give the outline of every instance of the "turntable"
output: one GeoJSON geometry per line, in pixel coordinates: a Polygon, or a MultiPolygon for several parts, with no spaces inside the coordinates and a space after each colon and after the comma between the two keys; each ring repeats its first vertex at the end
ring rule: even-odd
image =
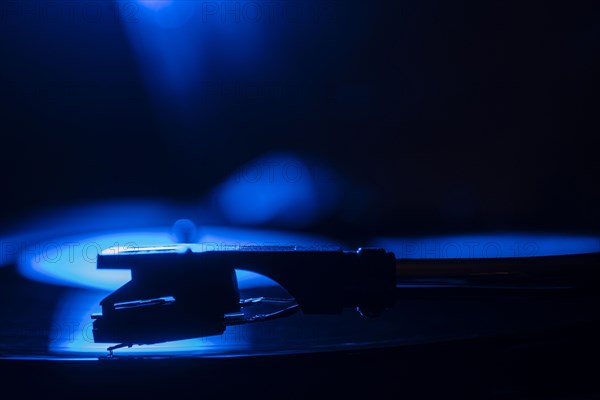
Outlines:
{"type": "Polygon", "coordinates": [[[3,99],[0,109],[0,384],[8,396],[68,398],[161,397],[294,397],[542,399],[572,400],[600,398],[594,362],[599,352],[600,171],[597,167],[598,122],[595,98],[598,91],[598,13],[595,5],[509,2],[329,1],[239,1],[105,0],[87,1],[22,0],[0,3],[0,90],[3,99]]]}
{"type": "MultiPolygon", "coordinates": [[[[161,389],[141,384],[139,379],[160,380],[163,375],[189,389],[196,380],[223,379],[220,374],[230,374],[234,381],[247,382],[259,369],[280,381],[273,388],[292,384],[284,375],[310,370],[324,384],[341,379],[356,379],[355,390],[368,392],[393,388],[398,370],[414,378],[423,373],[448,368],[444,384],[465,393],[494,387],[499,397],[538,387],[530,382],[493,382],[472,364],[478,361],[498,375],[517,379],[529,362],[539,366],[537,357],[557,356],[561,363],[573,356],[574,349],[594,354],[596,347],[590,340],[597,330],[598,237],[539,234],[493,234],[398,238],[375,238],[358,252],[333,239],[284,231],[197,225],[190,220],[179,220],[172,226],[159,225],[178,207],[162,206],[162,214],[151,206],[153,218],[143,214],[143,204],[97,205],[62,213],[61,221],[74,214],[98,231],[73,233],[77,228],[63,222],[61,232],[29,231],[3,239],[3,287],[1,345],[2,364],[18,376],[26,368],[44,374],[44,386],[73,373],[80,387],[97,375],[118,383],[128,379],[138,383],[121,390],[144,393],[161,389]],[[132,216],[135,208],[143,218],[130,220],[131,227],[107,229],[110,222],[103,215],[132,216]],[[370,387],[376,374],[387,380],[379,389],[370,387]],[[458,370],[478,377],[460,376],[470,384],[457,386],[458,370]],[[488,356],[501,363],[489,366],[488,356]],[[195,370],[203,377],[190,377],[195,370]],[[135,367],[133,377],[126,372],[135,367]]],[[[437,393],[447,389],[422,386],[423,376],[405,387],[407,392],[437,393]]],[[[111,382],[97,393],[111,392],[111,382]]]]}

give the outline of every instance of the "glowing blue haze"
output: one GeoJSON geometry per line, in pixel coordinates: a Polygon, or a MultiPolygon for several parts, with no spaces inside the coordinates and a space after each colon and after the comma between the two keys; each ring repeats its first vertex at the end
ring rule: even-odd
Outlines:
{"type": "Polygon", "coordinates": [[[217,79],[212,61],[217,60],[221,70],[225,64],[230,73],[242,72],[261,62],[263,25],[254,23],[257,17],[253,6],[255,2],[244,0],[234,2],[228,1],[169,1],[137,0],[133,2],[116,1],[120,14],[121,20],[149,91],[162,106],[170,105],[185,112],[186,98],[202,89],[203,82],[217,79]]]}
{"type": "Polygon", "coordinates": [[[499,233],[497,234],[480,234],[427,237],[381,238],[374,240],[371,245],[385,248],[394,252],[397,258],[476,258],[544,256],[574,254],[596,252],[600,252],[600,238],[596,236],[523,233],[499,233]]]}

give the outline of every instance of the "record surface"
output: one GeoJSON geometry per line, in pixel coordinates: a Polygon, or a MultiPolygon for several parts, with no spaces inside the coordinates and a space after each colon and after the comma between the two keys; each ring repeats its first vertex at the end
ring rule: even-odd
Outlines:
{"type": "MultiPolygon", "coordinates": [[[[0,357],[6,359],[43,360],[95,360],[108,356],[106,343],[93,343],[90,314],[100,311],[99,301],[130,279],[129,270],[95,270],[96,252],[115,245],[153,245],[176,242],[182,234],[205,246],[207,250],[220,246],[246,244],[344,245],[333,239],[296,233],[215,226],[196,227],[192,222],[184,221],[175,226],[181,231],[174,233],[173,226],[137,226],[95,230],[77,233],[39,234],[35,240],[11,253],[5,252],[1,274],[0,331],[0,357]]],[[[595,303],[585,295],[567,296],[535,296],[524,301],[523,295],[513,293],[477,296],[461,292],[444,291],[444,300],[440,301],[440,288],[433,291],[400,291],[395,307],[376,318],[366,318],[350,308],[340,315],[305,315],[301,313],[277,320],[248,325],[230,326],[223,335],[120,349],[115,352],[115,357],[228,357],[307,353],[384,348],[545,331],[595,321],[595,303]]],[[[501,234],[419,238],[375,238],[369,245],[383,247],[403,258],[450,258],[569,254],[599,251],[599,238],[584,236],[528,235],[501,234]]],[[[286,296],[286,292],[269,278],[238,269],[237,274],[241,298],[261,296],[286,296]]],[[[17,242],[3,239],[4,248],[17,242]]]]}

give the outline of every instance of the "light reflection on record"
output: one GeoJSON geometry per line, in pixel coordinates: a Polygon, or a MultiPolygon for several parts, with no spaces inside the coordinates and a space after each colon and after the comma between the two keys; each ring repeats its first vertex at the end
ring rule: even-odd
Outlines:
{"type": "MultiPolygon", "coordinates": [[[[114,352],[117,357],[228,357],[273,354],[283,354],[372,348],[465,339],[523,332],[541,331],[583,322],[596,317],[597,311],[586,299],[549,297],[524,301],[518,297],[494,298],[447,297],[444,301],[428,297],[412,298],[408,296],[398,300],[394,309],[386,311],[378,318],[363,318],[350,308],[340,315],[308,315],[301,313],[279,320],[255,324],[229,327],[223,335],[120,349],[114,352]]],[[[52,329],[46,339],[48,353],[24,351],[21,355],[14,353],[10,358],[77,359],[94,359],[107,356],[107,347],[112,344],[92,342],[90,314],[100,311],[100,301],[111,292],[107,290],[66,289],[54,311],[52,329]]],[[[415,249],[424,248],[422,256],[440,255],[466,242],[471,249],[499,246],[501,250],[528,247],[534,241],[539,255],[560,251],[568,254],[595,250],[600,242],[594,237],[571,237],[544,235],[474,235],[415,239],[390,238],[378,240],[372,243],[396,251],[399,257],[418,256],[415,249]]],[[[206,227],[199,231],[198,240],[203,243],[222,244],[294,244],[314,246],[316,238],[283,233],[216,227],[206,227]]],[[[241,297],[246,298],[274,288],[275,284],[264,277],[244,271],[237,271],[241,297]]],[[[98,287],[100,281],[94,277],[86,282],[78,281],[84,274],[61,283],[77,286],[98,287]]],[[[154,239],[162,241],[170,231],[166,229],[145,232],[147,241],[154,239]]],[[[113,234],[85,236],[89,239],[104,238],[111,247],[116,239],[122,238],[113,234]]],[[[43,266],[49,270],[33,270],[40,275],[51,273],[58,263],[43,266]]],[[[55,282],[61,277],[55,275],[50,278],[55,282]]],[[[129,238],[134,237],[129,233],[121,233],[129,238]]],[[[88,264],[95,271],[95,263],[88,264]]],[[[121,284],[115,279],[112,284],[121,284]]]]}
{"type": "Polygon", "coordinates": [[[381,247],[393,252],[397,258],[417,259],[422,258],[484,258],[549,256],[600,252],[600,237],[587,235],[568,235],[537,233],[498,233],[496,234],[481,234],[415,237],[386,237],[376,238],[371,242],[371,246],[381,247]]]}
{"type": "MultiPolygon", "coordinates": [[[[176,239],[171,232],[171,226],[137,231],[119,230],[73,236],[40,242],[24,251],[19,258],[18,267],[21,274],[28,278],[46,283],[57,284],[74,287],[112,291],[116,290],[131,279],[130,270],[97,270],[96,265],[97,254],[104,250],[114,247],[134,248],[175,243],[176,239]]],[[[321,246],[333,244],[321,237],[284,232],[224,227],[205,227],[200,229],[197,236],[202,250],[218,250],[226,246],[265,245],[271,246],[278,245],[321,246]]],[[[248,279],[242,272],[239,278],[248,279]]]]}

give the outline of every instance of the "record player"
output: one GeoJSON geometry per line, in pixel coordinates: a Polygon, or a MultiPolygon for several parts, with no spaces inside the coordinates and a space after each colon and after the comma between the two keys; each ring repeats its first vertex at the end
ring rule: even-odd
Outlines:
{"type": "Polygon", "coordinates": [[[515,398],[582,399],[599,397],[593,361],[598,354],[599,307],[600,201],[597,122],[594,98],[598,85],[597,5],[390,1],[231,1],[119,0],[75,2],[23,0],[0,4],[1,181],[0,236],[0,373],[3,389],[24,395],[68,397],[338,397],[515,398]]]}
{"type": "MultiPolygon", "coordinates": [[[[275,382],[259,392],[273,396],[294,385],[301,374],[309,381],[295,390],[301,396],[341,385],[339,393],[387,393],[410,376],[400,392],[430,396],[450,392],[464,395],[490,393],[499,398],[537,393],[570,393],[574,384],[589,393],[589,369],[571,364],[568,374],[562,366],[577,359],[579,351],[592,355],[597,351],[594,338],[597,331],[598,238],[591,236],[500,234],[375,239],[370,246],[353,251],[330,247],[314,247],[319,238],[287,232],[212,226],[198,228],[190,220],[180,220],[172,227],[147,229],[143,232],[97,232],[54,238],[23,249],[1,270],[5,286],[2,313],[2,363],[18,382],[41,377],[40,387],[58,390],[57,383],[68,379],[73,390],[83,390],[99,378],[112,381],[96,389],[95,395],[110,395],[116,388],[126,394],[167,395],[175,384],[192,394],[200,381],[205,387],[203,394],[239,393],[240,388],[214,385],[227,376],[244,386],[252,384],[258,375],[267,374],[275,382]],[[476,247],[503,252],[506,257],[422,258],[420,252],[471,250],[476,247]],[[533,245],[537,255],[514,257],[514,248],[530,251],[533,245]],[[431,375],[442,378],[441,386],[429,387],[425,379],[431,375]],[[275,240],[298,243],[284,246],[260,245],[275,240]],[[105,248],[95,257],[89,249],[91,245],[105,248]],[[128,245],[115,246],[121,237],[130,238],[128,245]],[[132,242],[135,237],[147,240],[145,245],[132,242]],[[248,236],[265,241],[243,242],[248,236]],[[196,239],[198,243],[179,243],[184,239],[196,239]],[[357,380],[348,387],[346,379],[357,380]],[[548,384],[547,375],[557,380],[548,384]]],[[[98,205],[88,219],[92,225],[96,214],[114,214],[125,206],[98,205]]]]}

